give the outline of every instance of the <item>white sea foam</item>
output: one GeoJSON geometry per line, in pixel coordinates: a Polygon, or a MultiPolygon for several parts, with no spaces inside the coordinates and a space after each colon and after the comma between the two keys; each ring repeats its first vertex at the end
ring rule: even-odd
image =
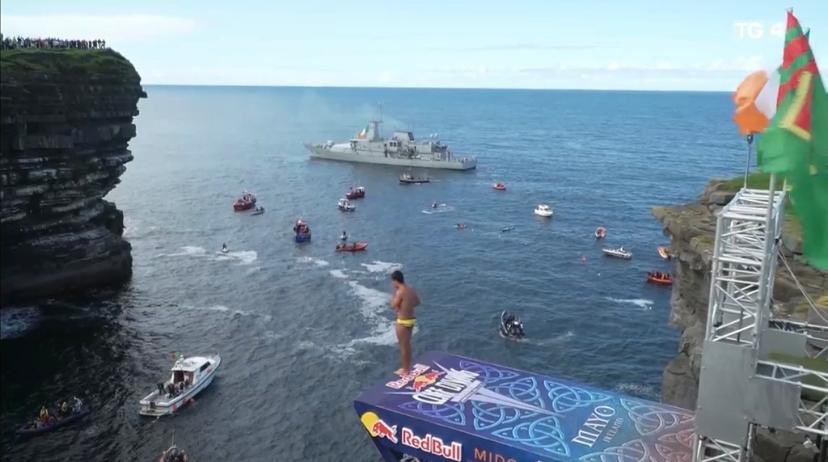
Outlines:
{"type": "Polygon", "coordinates": [[[380,272],[389,273],[393,271],[402,269],[403,265],[401,263],[385,262],[377,260],[370,263],[362,263],[361,266],[365,267],[369,273],[376,273],[380,272]]]}
{"type": "Polygon", "coordinates": [[[653,310],[654,301],[649,299],[622,299],[610,297],[606,297],[607,300],[618,303],[631,304],[635,305],[645,310],[653,310]]]}
{"type": "Polygon", "coordinates": [[[218,261],[235,261],[242,265],[249,265],[256,261],[258,257],[257,252],[252,250],[243,250],[241,251],[233,251],[226,253],[219,253],[214,257],[218,261]]]}
{"type": "Polygon", "coordinates": [[[159,254],[160,257],[170,257],[191,256],[195,256],[195,257],[207,255],[206,251],[203,247],[197,246],[183,246],[179,252],[165,253],[159,254]]]}
{"type": "Polygon", "coordinates": [[[179,252],[167,253],[158,254],[159,257],[181,257],[206,258],[215,261],[229,261],[236,262],[241,265],[249,265],[256,261],[258,257],[257,252],[252,250],[243,250],[224,253],[218,251],[209,254],[205,248],[198,246],[183,246],[179,252]]]}
{"type": "Polygon", "coordinates": [[[334,269],[329,271],[329,272],[334,278],[343,279],[348,279],[347,273],[346,275],[344,271],[345,270],[338,269],[334,269]]]}
{"type": "Polygon", "coordinates": [[[452,206],[448,205],[444,204],[439,204],[439,206],[435,208],[421,210],[422,213],[427,214],[444,213],[453,211],[456,209],[452,206]]]}
{"type": "Polygon", "coordinates": [[[368,331],[366,336],[353,339],[343,344],[333,346],[332,350],[347,356],[355,352],[358,345],[393,345],[397,343],[393,322],[390,316],[383,315],[388,309],[389,294],[381,291],[364,286],[355,281],[348,281],[351,291],[360,301],[359,310],[364,320],[368,331]]]}
{"type": "Polygon", "coordinates": [[[306,256],[297,258],[297,261],[302,263],[313,264],[319,267],[325,267],[329,265],[329,262],[324,260],[312,257],[306,256]]]}
{"type": "Polygon", "coordinates": [[[630,394],[641,397],[652,398],[656,395],[654,390],[652,386],[642,384],[632,383],[621,383],[614,388],[621,393],[630,394]]]}

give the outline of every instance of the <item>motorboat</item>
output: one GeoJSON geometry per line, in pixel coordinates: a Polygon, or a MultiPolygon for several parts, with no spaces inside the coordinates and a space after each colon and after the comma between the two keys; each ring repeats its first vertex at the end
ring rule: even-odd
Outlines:
{"type": "Polygon", "coordinates": [[[539,204],[534,210],[534,214],[543,217],[550,217],[553,215],[553,211],[551,207],[549,205],[545,204],[539,204]]]}
{"type": "Polygon", "coordinates": [[[666,286],[672,285],[673,281],[672,275],[670,273],[658,272],[647,272],[647,282],[663,285],[668,285],[666,286]]]}
{"type": "Polygon", "coordinates": [[[421,177],[415,176],[409,173],[403,173],[398,180],[402,184],[411,184],[430,183],[430,179],[427,177],[421,177]]]}
{"type": "Polygon", "coordinates": [[[607,230],[604,226],[600,226],[595,230],[594,234],[595,238],[600,240],[601,239],[605,238],[607,234],[607,230]]]}
{"type": "Polygon", "coordinates": [[[670,260],[672,258],[672,254],[670,252],[669,248],[666,246],[657,246],[657,251],[660,257],[666,260],[670,260]]]}
{"type": "Polygon", "coordinates": [[[300,243],[310,242],[311,238],[311,230],[308,224],[301,219],[298,219],[295,224],[293,228],[295,235],[295,242],[300,243]]]}
{"type": "Polygon", "coordinates": [[[64,426],[82,419],[90,413],[90,409],[79,398],[74,398],[67,414],[62,414],[59,412],[60,406],[59,402],[52,408],[48,408],[49,418],[46,422],[36,419],[19,428],[15,433],[19,436],[35,436],[50,432],[64,426]]]}
{"type": "Polygon", "coordinates": [[[262,215],[265,211],[266,210],[262,207],[256,207],[256,209],[250,214],[253,215],[262,215]]]}
{"type": "Polygon", "coordinates": [[[174,413],[185,405],[212,382],[221,363],[221,357],[217,354],[206,356],[193,356],[189,357],[179,356],[173,365],[170,379],[163,383],[158,383],[157,388],[139,402],[140,406],[138,413],[145,416],[153,416],[157,417],[174,413]]]}
{"type": "Polygon", "coordinates": [[[233,205],[234,211],[241,211],[248,210],[254,207],[256,203],[256,196],[251,192],[244,191],[240,198],[235,201],[233,205]]]}
{"type": "Polygon", "coordinates": [[[464,230],[466,227],[467,226],[463,223],[457,223],[456,225],[456,229],[460,230],[464,230]]]}
{"type": "Polygon", "coordinates": [[[509,225],[502,228],[500,229],[501,233],[504,233],[509,232],[515,229],[515,226],[513,225],[509,225]]]}
{"type": "Polygon", "coordinates": [[[493,185],[493,189],[497,191],[506,191],[506,186],[505,184],[501,182],[498,182],[493,185]]]}
{"type": "Polygon", "coordinates": [[[158,462],[188,462],[189,458],[186,452],[175,444],[174,435],[171,445],[167,450],[163,452],[158,462]]]}
{"type": "Polygon", "coordinates": [[[340,198],[337,204],[337,207],[342,211],[350,212],[355,211],[356,207],[355,205],[351,203],[348,199],[344,198],[340,198]]]}
{"type": "Polygon", "coordinates": [[[364,241],[356,241],[358,242],[337,244],[335,251],[339,252],[354,252],[363,251],[367,249],[368,243],[364,241]]]}
{"type": "Polygon", "coordinates": [[[628,260],[632,258],[633,253],[621,247],[615,249],[611,248],[605,248],[601,251],[607,256],[624,259],[628,260]]]}
{"type": "Polygon", "coordinates": [[[525,337],[525,332],[522,323],[516,315],[507,311],[503,311],[500,318],[500,325],[499,332],[502,337],[516,340],[525,337]]]}
{"type": "Polygon", "coordinates": [[[350,200],[356,199],[360,199],[365,197],[365,187],[361,186],[359,186],[350,189],[346,194],[346,198],[350,200]]]}

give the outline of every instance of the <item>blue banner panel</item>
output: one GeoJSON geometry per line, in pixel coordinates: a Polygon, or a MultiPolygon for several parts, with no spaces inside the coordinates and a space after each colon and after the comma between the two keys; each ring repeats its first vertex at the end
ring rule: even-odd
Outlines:
{"type": "Polygon", "coordinates": [[[563,379],[539,375],[473,359],[437,352],[429,352],[419,359],[406,377],[390,376],[389,380],[366,391],[356,399],[355,406],[361,423],[373,440],[386,462],[415,461],[498,462],[690,462],[694,437],[694,414],[687,410],[641,399],[628,397],[563,379]]]}

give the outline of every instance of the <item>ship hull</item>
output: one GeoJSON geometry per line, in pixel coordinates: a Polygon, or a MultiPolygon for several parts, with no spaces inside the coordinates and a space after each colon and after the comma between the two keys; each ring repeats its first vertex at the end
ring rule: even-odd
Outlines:
{"type": "Polygon", "coordinates": [[[476,159],[470,158],[464,159],[442,160],[412,159],[403,158],[366,153],[335,151],[320,146],[310,145],[305,145],[309,152],[311,158],[349,162],[365,163],[396,166],[411,168],[425,168],[455,170],[470,170],[476,168],[476,159]]]}

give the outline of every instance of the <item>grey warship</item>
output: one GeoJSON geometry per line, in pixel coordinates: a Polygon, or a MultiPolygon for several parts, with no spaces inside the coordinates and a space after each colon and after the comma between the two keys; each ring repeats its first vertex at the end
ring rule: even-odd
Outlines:
{"type": "Polygon", "coordinates": [[[389,139],[381,137],[379,130],[380,120],[373,120],[350,141],[337,143],[330,141],[318,144],[304,144],[310,153],[311,158],[400,166],[405,167],[459,170],[468,170],[476,168],[477,158],[470,156],[457,156],[435,136],[430,137],[424,141],[415,139],[411,131],[395,131],[389,139]]]}

